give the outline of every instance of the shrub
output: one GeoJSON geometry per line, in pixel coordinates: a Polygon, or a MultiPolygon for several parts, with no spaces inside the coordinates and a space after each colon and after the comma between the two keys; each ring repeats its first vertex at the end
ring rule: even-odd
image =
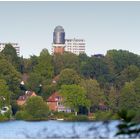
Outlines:
{"type": "Polygon", "coordinates": [[[0,115],[0,121],[5,121],[9,120],[6,116],[2,115],[0,115]]]}
{"type": "Polygon", "coordinates": [[[32,116],[25,111],[18,111],[15,116],[17,120],[28,120],[32,119],[32,116]]]}
{"type": "Polygon", "coordinates": [[[25,109],[29,115],[30,114],[32,116],[33,120],[43,120],[47,118],[49,114],[49,109],[46,102],[43,101],[42,97],[38,96],[34,96],[36,97],[30,97],[27,101],[26,106],[25,104],[25,109]]]}
{"type": "Polygon", "coordinates": [[[95,113],[95,119],[98,120],[115,120],[119,118],[117,114],[112,113],[112,111],[99,111],[95,113]]]}
{"type": "Polygon", "coordinates": [[[87,116],[85,115],[80,115],[74,116],[76,115],[72,115],[70,116],[65,120],[72,121],[88,121],[89,120],[87,116]]]}
{"type": "Polygon", "coordinates": [[[56,119],[62,118],[65,119],[72,115],[73,115],[73,113],[59,112],[53,112],[53,116],[52,114],[51,118],[56,119]]]}

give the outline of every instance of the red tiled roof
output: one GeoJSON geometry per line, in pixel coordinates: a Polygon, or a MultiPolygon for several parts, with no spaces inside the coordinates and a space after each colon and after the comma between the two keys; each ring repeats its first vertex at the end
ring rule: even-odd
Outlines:
{"type": "Polygon", "coordinates": [[[33,95],[31,94],[35,94],[36,96],[35,92],[31,91],[27,91],[26,90],[25,95],[21,96],[19,96],[18,100],[23,101],[24,101],[31,96],[33,95]]]}
{"type": "Polygon", "coordinates": [[[58,92],[54,92],[47,100],[47,102],[57,102],[58,100],[59,97],[60,99],[60,94],[58,92]]]}
{"type": "Polygon", "coordinates": [[[19,100],[23,100],[23,101],[27,99],[28,98],[24,95],[22,96],[21,96],[17,99],[19,100]]]}

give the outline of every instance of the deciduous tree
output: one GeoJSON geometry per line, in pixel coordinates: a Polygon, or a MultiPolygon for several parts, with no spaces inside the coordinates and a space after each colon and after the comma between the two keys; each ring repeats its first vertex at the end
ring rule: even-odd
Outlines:
{"type": "Polygon", "coordinates": [[[85,80],[82,80],[80,84],[82,88],[83,87],[85,89],[87,98],[90,100],[92,108],[93,107],[98,107],[100,102],[105,101],[105,97],[103,93],[100,88],[99,83],[98,84],[97,80],[93,79],[89,79],[85,80]]]}
{"type": "Polygon", "coordinates": [[[85,88],[83,88],[78,85],[72,84],[74,85],[62,85],[60,92],[62,96],[64,99],[64,104],[74,110],[76,115],[77,115],[77,113],[79,110],[79,106],[84,106],[88,108],[89,108],[90,104],[90,102],[86,97],[86,91],[83,89],[85,88]]]}
{"type": "Polygon", "coordinates": [[[59,79],[58,83],[60,86],[66,84],[64,85],[78,84],[80,83],[80,77],[77,73],[77,72],[72,69],[67,69],[69,68],[62,70],[59,76],[59,79]]]}
{"type": "Polygon", "coordinates": [[[46,102],[43,101],[42,97],[38,96],[34,96],[36,97],[30,97],[27,101],[26,106],[25,104],[25,109],[29,115],[30,115],[35,119],[43,119],[47,118],[48,114],[49,114],[49,110],[46,102]]]}

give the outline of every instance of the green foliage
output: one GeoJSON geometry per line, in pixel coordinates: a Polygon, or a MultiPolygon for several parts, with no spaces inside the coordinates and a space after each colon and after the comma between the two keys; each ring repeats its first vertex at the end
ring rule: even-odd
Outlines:
{"type": "Polygon", "coordinates": [[[121,91],[120,98],[119,108],[122,109],[129,110],[127,109],[131,110],[135,110],[135,111],[139,110],[140,106],[139,102],[140,98],[140,94],[138,91],[138,93],[136,92],[138,87],[140,86],[138,85],[137,84],[137,80],[134,82],[126,83],[124,87],[123,87],[121,91]]]}
{"type": "Polygon", "coordinates": [[[37,88],[38,88],[42,81],[42,80],[41,76],[37,73],[31,73],[29,78],[28,81],[28,85],[27,85],[29,89],[34,91],[37,92],[37,88]]]}
{"type": "Polygon", "coordinates": [[[62,70],[67,68],[72,69],[78,72],[79,70],[79,63],[78,56],[74,54],[66,52],[65,53],[61,55],[59,54],[55,54],[53,57],[53,59],[54,71],[55,75],[61,74],[60,73],[62,70]]]}
{"type": "Polygon", "coordinates": [[[48,119],[49,111],[46,101],[45,103],[42,98],[39,96],[33,96],[35,97],[30,97],[27,101],[26,105],[22,108],[21,109],[21,110],[16,112],[16,116],[15,114],[16,119],[21,120],[46,120],[48,119]]]}
{"type": "Polygon", "coordinates": [[[80,78],[76,71],[75,71],[72,69],[66,69],[62,70],[59,76],[59,80],[58,83],[60,86],[66,84],[64,85],[78,84],[80,83],[80,78]]]}
{"type": "Polygon", "coordinates": [[[67,107],[68,106],[76,112],[80,111],[79,110],[79,106],[84,106],[89,108],[90,104],[89,100],[86,98],[86,93],[84,89],[85,88],[83,88],[78,85],[74,85],[75,84],[71,85],[63,85],[61,86],[61,90],[60,92],[64,99],[64,103],[67,107]]]}
{"type": "Polygon", "coordinates": [[[140,110],[139,109],[138,111],[134,113],[136,114],[133,120],[138,123],[140,123],[140,110]]]}
{"type": "Polygon", "coordinates": [[[113,111],[99,111],[95,113],[95,119],[100,121],[113,120],[118,120],[119,118],[118,114],[116,113],[111,112],[113,111]]]}
{"type": "Polygon", "coordinates": [[[87,116],[85,115],[80,115],[74,116],[76,115],[71,115],[65,119],[68,121],[88,121],[89,120],[87,116]]]}
{"type": "Polygon", "coordinates": [[[139,56],[128,51],[120,50],[116,51],[118,50],[109,50],[108,52],[107,50],[107,54],[106,57],[108,61],[107,61],[113,73],[119,73],[123,70],[128,66],[131,65],[135,65],[139,67],[140,67],[140,62],[139,64],[140,60],[139,62],[139,56]]]}
{"type": "Polygon", "coordinates": [[[110,108],[113,112],[117,112],[118,110],[118,106],[119,94],[114,87],[111,87],[108,97],[108,104],[110,108]]]}
{"type": "Polygon", "coordinates": [[[1,72],[0,74],[0,78],[5,80],[7,85],[8,85],[9,89],[13,94],[12,93],[12,98],[16,98],[16,97],[19,92],[20,75],[20,73],[18,73],[14,67],[7,61],[5,59],[1,59],[0,62],[0,68],[1,72]]]}
{"type": "Polygon", "coordinates": [[[116,136],[119,136],[123,138],[137,138],[137,137],[140,133],[140,131],[139,124],[133,121],[133,120],[135,116],[136,115],[134,111],[133,112],[131,111],[122,110],[118,112],[119,117],[122,119],[121,123],[117,126],[118,128],[118,133],[117,131],[116,136]]]}
{"type": "Polygon", "coordinates": [[[51,118],[56,119],[62,119],[63,117],[64,120],[68,118],[70,118],[68,117],[75,115],[73,113],[59,112],[52,112],[53,115],[50,116],[51,118]]]}
{"type": "Polygon", "coordinates": [[[48,117],[49,111],[48,107],[46,102],[43,101],[42,97],[36,96],[34,97],[30,97],[27,101],[26,106],[25,104],[25,109],[29,115],[31,115],[33,119],[43,119],[48,117]]]}
{"type": "Polygon", "coordinates": [[[6,121],[10,119],[4,116],[5,115],[0,115],[0,123],[2,121],[6,121]]]}
{"type": "Polygon", "coordinates": [[[122,77],[121,81],[122,79],[125,80],[125,82],[130,82],[136,79],[140,73],[140,71],[138,67],[134,65],[131,65],[126,68],[121,72],[122,77]]]}
{"type": "Polygon", "coordinates": [[[26,58],[23,59],[24,69],[24,73],[31,73],[36,65],[38,64],[38,57],[34,55],[32,57],[31,55],[29,59],[24,59],[26,58]]]}
{"type": "Polygon", "coordinates": [[[52,61],[52,57],[48,52],[48,50],[44,49],[43,48],[42,52],[41,52],[39,57],[38,58],[34,57],[36,56],[32,57],[31,63],[28,69],[31,69],[32,71],[29,75],[28,83],[28,87],[30,90],[34,90],[39,95],[43,95],[43,92],[45,91],[40,91],[40,89],[39,85],[41,84],[43,89],[44,89],[44,86],[50,84],[50,82],[53,76],[54,71],[53,68],[52,61]]]}
{"type": "Polygon", "coordinates": [[[82,88],[83,87],[85,89],[87,98],[90,100],[92,106],[98,106],[101,101],[105,100],[105,97],[103,93],[100,88],[99,83],[98,84],[97,80],[93,79],[89,79],[87,80],[82,80],[80,84],[82,88]]]}
{"type": "Polygon", "coordinates": [[[15,116],[16,120],[31,120],[32,118],[32,116],[28,113],[25,111],[18,111],[15,116]]]}
{"type": "Polygon", "coordinates": [[[136,78],[134,82],[134,88],[136,93],[140,96],[140,74],[139,77],[136,78]]]}
{"type": "MultiPolygon", "coordinates": [[[[86,107],[92,111],[98,110],[99,103],[103,103],[109,107],[111,112],[115,113],[120,109],[133,110],[137,112],[136,118],[138,121],[139,116],[140,102],[139,104],[140,96],[140,56],[127,51],[121,50],[109,50],[105,56],[106,57],[99,58],[92,56],[90,57],[85,54],[81,54],[78,56],[74,54],[65,52],[64,54],[60,55],[61,54],[50,55],[47,49],[42,50],[39,56],[34,55],[27,59],[17,56],[16,51],[11,45],[12,44],[7,44],[4,50],[0,54],[0,71],[1,69],[0,78],[0,91],[1,91],[0,95],[5,95],[7,99],[7,102],[10,102],[12,106],[13,114],[20,110],[19,109],[15,102],[18,97],[24,93],[19,89],[19,84],[25,75],[27,76],[27,80],[25,80],[25,84],[27,85],[26,89],[35,91],[39,95],[45,100],[54,92],[59,90],[61,87],[62,94],[64,97],[66,106],[69,106],[76,111],[77,113],[80,107],[86,107]],[[60,75],[57,84],[52,83],[52,78],[57,75],[60,75]],[[4,84],[1,80],[5,80],[4,84]],[[7,90],[8,92],[2,92],[7,90]],[[20,74],[17,70],[21,72],[20,74]],[[8,96],[9,91],[10,93],[8,96]],[[10,101],[11,96],[11,103],[10,101]]],[[[44,106],[40,111],[36,104],[35,105],[31,104],[33,106],[31,110],[32,115],[26,106],[20,114],[27,117],[34,119],[40,119],[42,114],[42,118],[47,116],[48,108],[46,114],[43,114],[44,106]],[[32,109],[37,108],[36,114],[32,109]]],[[[106,114],[102,114],[106,116],[107,112],[102,112],[106,114]]],[[[3,102],[0,102],[1,107],[2,106],[3,102]]],[[[32,101],[37,103],[38,101],[32,101]]],[[[105,118],[109,118],[108,116],[105,118]]]]}
{"type": "Polygon", "coordinates": [[[40,54],[39,58],[38,59],[38,63],[34,68],[34,72],[38,74],[43,78],[41,79],[48,79],[53,77],[53,71],[52,58],[50,54],[49,55],[48,50],[44,49],[43,49],[40,54]]]}
{"type": "Polygon", "coordinates": [[[0,80],[0,108],[2,108],[2,107],[10,105],[10,98],[11,92],[9,90],[5,80],[1,79],[0,80]]]}
{"type": "Polygon", "coordinates": [[[116,83],[119,87],[123,87],[125,83],[125,82],[129,82],[133,81],[139,76],[140,72],[140,71],[138,67],[134,65],[131,65],[129,66],[122,71],[121,71],[120,75],[116,78],[116,83]]]}
{"type": "Polygon", "coordinates": [[[50,116],[50,118],[57,119],[62,119],[62,118],[67,121],[87,121],[88,119],[89,118],[85,115],[77,115],[76,117],[74,113],[57,112],[53,112],[53,115],[50,116]]]}
{"type": "Polygon", "coordinates": [[[17,55],[16,50],[11,44],[6,44],[4,49],[3,49],[1,53],[2,53],[9,62],[18,70],[19,70],[20,59],[17,55]]]}
{"type": "Polygon", "coordinates": [[[109,73],[109,69],[106,62],[105,63],[105,59],[103,58],[90,57],[89,59],[88,57],[88,60],[83,62],[82,64],[81,62],[81,71],[82,75],[83,75],[87,78],[97,79],[101,84],[104,84],[104,82],[108,82],[110,80],[109,73]]]}

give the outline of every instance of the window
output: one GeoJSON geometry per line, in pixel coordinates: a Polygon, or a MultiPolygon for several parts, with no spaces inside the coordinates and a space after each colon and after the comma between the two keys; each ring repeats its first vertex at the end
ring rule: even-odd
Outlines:
{"type": "Polygon", "coordinates": [[[62,106],[62,102],[58,102],[58,106],[62,106]]]}

